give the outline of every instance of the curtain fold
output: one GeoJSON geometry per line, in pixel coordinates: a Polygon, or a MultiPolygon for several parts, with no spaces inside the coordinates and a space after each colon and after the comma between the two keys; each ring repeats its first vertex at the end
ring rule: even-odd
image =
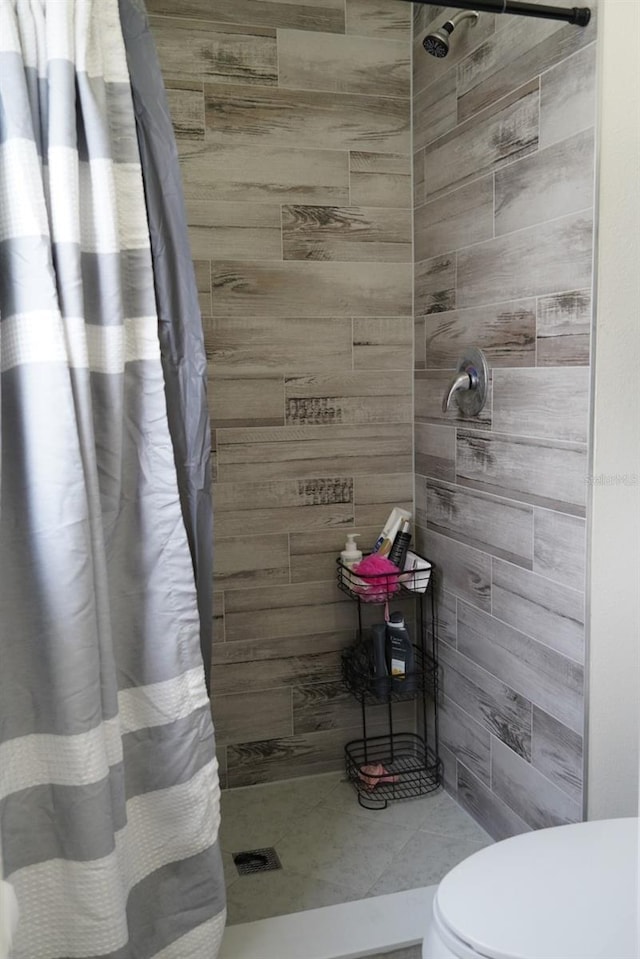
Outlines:
{"type": "Polygon", "coordinates": [[[13,954],[16,959],[214,959],[225,920],[224,889],[218,843],[219,791],[213,732],[200,649],[200,625],[193,567],[180,501],[159,343],[153,264],[131,90],[117,0],[0,0],[0,836],[5,876],[15,889],[21,912],[13,954]]]}
{"type": "Polygon", "coordinates": [[[211,498],[211,437],[207,399],[207,365],[196,282],[190,248],[177,149],[157,54],[142,0],[120,0],[119,8],[133,96],[150,234],[161,352],[168,406],[168,420],[174,451],[183,516],[194,567],[199,605],[201,648],[208,685],[211,653],[213,569],[213,520],[211,498]]]}

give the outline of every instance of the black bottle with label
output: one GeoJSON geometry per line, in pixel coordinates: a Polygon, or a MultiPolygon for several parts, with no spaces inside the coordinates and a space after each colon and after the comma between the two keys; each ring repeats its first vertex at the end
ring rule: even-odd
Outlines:
{"type": "Polygon", "coordinates": [[[388,672],[392,679],[392,686],[395,691],[414,692],[416,688],[416,674],[415,651],[405,624],[403,615],[399,612],[392,613],[386,626],[386,663],[388,672]]]}

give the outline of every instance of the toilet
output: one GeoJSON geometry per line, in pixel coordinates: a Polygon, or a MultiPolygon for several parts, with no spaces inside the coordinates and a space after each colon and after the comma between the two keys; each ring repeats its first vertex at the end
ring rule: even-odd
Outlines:
{"type": "Polygon", "coordinates": [[[455,867],[440,884],[434,898],[432,919],[423,944],[423,959],[636,959],[640,956],[639,907],[639,822],[637,818],[595,821],[561,826],[519,835],[483,849],[455,867]]]}

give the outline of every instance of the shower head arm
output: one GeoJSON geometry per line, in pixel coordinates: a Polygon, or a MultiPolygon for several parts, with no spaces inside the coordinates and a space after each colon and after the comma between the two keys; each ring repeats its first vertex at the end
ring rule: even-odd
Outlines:
{"type": "MultiPolygon", "coordinates": [[[[584,27],[590,22],[591,10],[587,7],[578,7],[564,8],[524,2],[517,0],[448,0],[447,6],[470,11],[517,15],[528,17],[557,20],[584,27]]],[[[439,0],[413,0],[420,4],[433,6],[440,5],[439,0]]]]}
{"type": "Polygon", "coordinates": [[[443,29],[448,29],[449,34],[462,20],[471,19],[474,21],[469,26],[474,26],[479,18],[479,15],[476,9],[470,10],[465,9],[451,17],[449,19],[443,26],[443,29]],[[450,23],[451,29],[446,26],[450,23]]]}

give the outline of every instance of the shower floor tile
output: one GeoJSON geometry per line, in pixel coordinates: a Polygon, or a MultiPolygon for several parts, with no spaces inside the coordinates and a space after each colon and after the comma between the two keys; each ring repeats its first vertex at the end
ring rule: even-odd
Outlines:
{"type": "Polygon", "coordinates": [[[228,889],[228,923],[233,924],[269,918],[276,916],[348,902],[362,897],[354,890],[342,885],[298,874],[284,868],[275,872],[242,877],[228,889]]]}
{"type": "Polygon", "coordinates": [[[330,774],[231,790],[223,792],[221,839],[227,884],[229,920],[230,925],[437,883],[456,863],[493,841],[443,790],[409,802],[391,804],[386,810],[370,811],[359,806],[352,786],[343,781],[343,773],[330,774]],[[264,874],[239,877],[230,853],[274,845],[284,868],[264,874]]]}
{"type": "Polygon", "coordinates": [[[340,782],[341,773],[333,773],[325,775],[307,777],[268,784],[222,791],[221,806],[222,818],[220,836],[221,847],[225,852],[234,853],[248,849],[274,846],[290,831],[292,821],[317,805],[331,793],[340,782]]]}
{"type": "Polygon", "coordinates": [[[442,789],[418,799],[389,804],[388,808],[381,810],[367,810],[359,805],[352,784],[342,779],[321,803],[345,812],[358,815],[377,825],[398,825],[415,830],[422,829],[437,833],[484,843],[491,841],[487,833],[442,789]]]}
{"type": "Polygon", "coordinates": [[[418,831],[412,836],[409,848],[401,852],[379,878],[368,889],[367,896],[377,896],[437,884],[449,870],[488,843],[457,839],[453,837],[418,831]]]}
{"type": "Polygon", "coordinates": [[[357,815],[345,812],[338,813],[330,806],[321,805],[296,820],[291,830],[278,845],[283,864],[300,874],[348,886],[363,898],[374,881],[390,867],[396,856],[407,844],[414,834],[413,830],[395,825],[375,826],[357,815]]]}

